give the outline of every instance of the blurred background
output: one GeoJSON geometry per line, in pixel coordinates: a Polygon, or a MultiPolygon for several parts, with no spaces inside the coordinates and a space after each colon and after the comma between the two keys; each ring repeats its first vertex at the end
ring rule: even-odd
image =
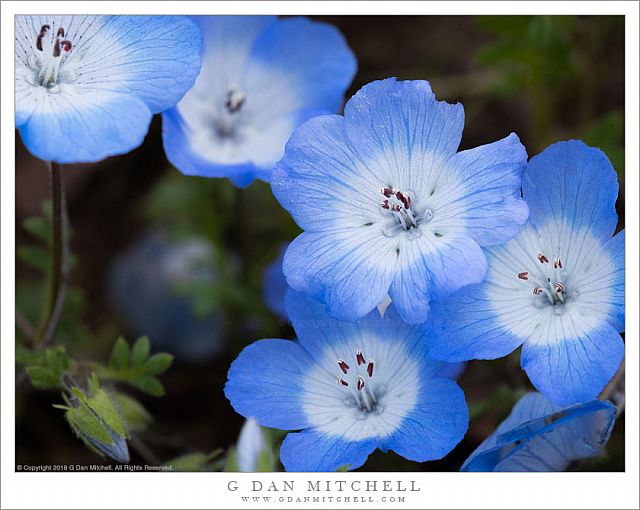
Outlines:
{"type": "MultiPolygon", "coordinates": [[[[158,463],[191,452],[209,452],[235,444],[243,422],[222,394],[229,364],[244,346],[263,337],[294,337],[282,316],[277,266],[270,267],[281,254],[282,246],[299,234],[298,227],[274,199],[267,184],[259,181],[242,190],[224,180],[183,176],[166,161],[161,143],[161,119],[156,115],[144,145],[133,152],[92,165],[65,166],[73,261],[67,298],[57,337],[74,359],[106,360],[119,334],[131,341],[144,334],[149,335],[153,351],[164,350],[177,356],[173,366],[160,377],[167,393],[161,398],[127,389],[153,417],[130,445],[132,463],[158,463]]],[[[429,80],[438,99],[463,103],[467,117],[461,150],[489,143],[516,131],[532,157],[554,141],[576,138],[603,149],[618,172],[621,190],[617,205],[621,229],[624,225],[624,17],[591,17],[346,16],[318,18],[338,26],[358,58],[359,69],[347,97],[372,80],[390,77],[429,80]]],[[[519,350],[503,360],[468,362],[458,380],[469,401],[471,420],[468,436],[442,461],[417,464],[390,454],[373,453],[363,470],[456,471],[472,451],[506,417],[515,401],[531,387],[519,366],[519,350]]],[[[49,193],[46,167],[25,150],[16,131],[17,353],[40,318],[46,295],[46,233],[41,232],[49,193]]],[[[53,403],[61,403],[60,392],[35,390],[23,376],[16,389],[16,464],[111,463],[89,451],[73,434],[53,403]]],[[[620,416],[603,458],[571,464],[570,470],[624,470],[624,415],[620,416]]]]}

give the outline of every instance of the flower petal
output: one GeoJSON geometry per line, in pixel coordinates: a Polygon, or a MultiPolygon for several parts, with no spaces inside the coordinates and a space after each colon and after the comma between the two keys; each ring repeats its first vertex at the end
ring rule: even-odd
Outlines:
{"type": "MultiPolygon", "coordinates": [[[[345,91],[353,79],[357,66],[355,57],[339,30],[331,25],[301,17],[283,19],[264,30],[253,46],[250,57],[251,65],[247,72],[246,81],[248,89],[252,89],[254,82],[264,88],[263,71],[266,67],[270,74],[275,73],[280,75],[291,84],[294,94],[305,109],[314,109],[330,113],[337,112],[342,104],[345,91]]],[[[307,120],[306,116],[299,121],[307,120]]]]}
{"type": "Polygon", "coordinates": [[[280,203],[292,216],[298,225],[306,230],[320,231],[333,228],[358,227],[371,223],[371,228],[377,228],[376,223],[381,222],[380,207],[382,197],[379,187],[367,177],[365,165],[360,161],[355,149],[347,140],[344,131],[344,119],[336,115],[326,115],[313,118],[302,125],[294,132],[289,141],[283,158],[277,165],[271,176],[272,191],[280,203]]]}
{"type": "Polygon", "coordinates": [[[424,381],[419,394],[419,399],[414,410],[409,412],[401,424],[397,432],[385,441],[385,449],[390,449],[410,460],[421,462],[443,458],[463,439],[468,427],[468,410],[463,391],[453,380],[437,378],[424,381]]]}
{"type": "Polygon", "coordinates": [[[290,430],[301,429],[308,426],[308,420],[301,406],[300,397],[303,392],[302,384],[305,372],[312,361],[297,342],[277,339],[266,339],[255,342],[244,349],[230,367],[228,378],[224,391],[236,411],[247,418],[253,417],[263,426],[290,430]]]}
{"type": "Polygon", "coordinates": [[[328,313],[333,317],[340,320],[355,320],[364,316],[376,307],[386,297],[396,266],[397,256],[390,239],[372,231],[373,227],[356,228],[326,232],[304,232],[290,244],[284,257],[283,270],[289,285],[296,290],[304,292],[327,306],[328,313]]]}
{"type": "Polygon", "coordinates": [[[531,222],[539,228],[549,222],[560,224],[567,219],[576,231],[581,228],[589,229],[596,238],[607,240],[615,230],[618,219],[615,207],[618,190],[617,174],[604,153],[598,149],[587,146],[583,141],[572,140],[553,144],[531,160],[523,176],[523,196],[529,205],[531,222]]]}
{"type": "Polygon", "coordinates": [[[65,90],[55,94],[50,93],[41,86],[41,91],[29,97],[32,102],[29,120],[19,128],[22,138],[29,151],[42,160],[62,163],[93,162],[113,155],[125,153],[140,145],[146,135],[152,115],[148,107],[139,99],[133,96],[107,91],[96,92],[89,94],[78,94],[71,90],[65,90]]]}
{"type": "Polygon", "coordinates": [[[521,176],[527,162],[527,153],[516,134],[512,133],[502,140],[455,154],[447,163],[452,172],[459,175],[455,185],[446,189],[446,194],[436,198],[433,206],[436,210],[438,224],[446,228],[447,224],[456,225],[462,221],[470,236],[481,246],[499,244],[503,243],[516,235],[528,217],[528,208],[526,203],[521,197],[521,176]]]}
{"type": "Polygon", "coordinates": [[[286,471],[301,472],[333,472],[346,465],[352,470],[361,467],[376,447],[376,440],[372,439],[360,441],[345,440],[337,436],[328,436],[311,429],[296,433],[289,433],[280,447],[280,459],[286,471]]]}
{"type": "Polygon", "coordinates": [[[430,356],[451,362],[478,359],[496,359],[507,355],[518,347],[524,340],[507,331],[500,323],[494,311],[494,304],[486,292],[488,284],[484,283],[462,289],[454,294],[447,300],[433,304],[429,319],[424,325],[425,335],[428,339],[427,349],[430,356]]]}
{"type": "Polygon", "coordinates": [[[589,331],[582,331],[580,325],[574,323],[573,330],[567,330],[565,338],[550,343],[526,341],[523,346],[521,364],[535,387],[554,403],[565,405],[585,402],[596,398],[618,369],[624,356],[624,344],[618,332],[608,323],[604,322],[589,331]]]}
{"type": "Polygon", "coordinates": [[[437,101],[427,81],[397,81],[395,77],[366,84],[345,105],[345,122],[347,135],[367,163],[370,170],[377,178],[378,187],[388,186],[405,191],[414,191],[419,197],[430,185],[430,181],[439,171],[442,161],[455,153],[460,143],[464,122],[463,105],[437,101]]]}

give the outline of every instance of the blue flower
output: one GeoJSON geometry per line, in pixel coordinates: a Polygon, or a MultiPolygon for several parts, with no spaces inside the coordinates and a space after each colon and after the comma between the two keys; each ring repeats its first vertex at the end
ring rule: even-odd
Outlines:
{"type": "Polygon", "coordinates": [[[421,462],[442,458],[463,438],[468,426],[468,412],[463,392],[453,380],[438,375],[444,365],[425,357],[424,341],[419,330],[403,322],[391,304],[383,319],[377,310],[358,322],[341,322],[330,318],[320,304],[297,292],[288,291],[287,308],[299,341],[275,339],[260,340],[245,348],[231,366],[224,392],[237,412],[246,417],[254,417],[264,427],[303,431],[288,434],[280,449],[281,461],[287,471],[333,471],[347,464],[351,470],[360,467],[377,447],[386,452],[390,449],[408,459],[421,462]]]}
{"type": "Polygon", "coordinates": [[[528,393],[522,397],[514,407],[511,413],[498,427],[471,455],[462,466],[461,471],[514,471],[553,472],[566,470],[572,461],[597,456],[601,453],[610,436],[615,423],[617,408],[609,401],[595,400],[588,403],[566,408],[552,403],[539,393],[528,393]]]}
{"type": "Polygon", "coordinates": [[[212,265],[213,248],[211,244],[199,238],[194,238],[177,243],[168,241],[160,232],[148,231],[117,258],[112,267],[108,284],[109,296],[112,305],[135,336],[148,335],[155,348],[169,351],[182,361],[193,363],[204,362],[218,354],[224,347],[223,314],[216,310],[204,316],[195,315],[193,299],[179,294],[179,286],[196,282],[213,285],[217,277],[212,265]]]}
{"type": "Polygon", "coordinates": [[[288,288],[282,268],[284,256],[288,243],[281,248],[278,258],[266,268],[263,283],[262,292],[265,303],[269,309],[279,317],[283,319],[287,319],[287,314],[285,304],[285,296],[288,288]]]}
{"type": "Polygon", "coordinates": [[[444,360],[494,359],[507,355],[523,343],[521,363],[535,387],[553,402],[564,405],[589,401],[595,398],[618,369],[624,355],[624,344],[618,332],[624,331],[624,231],[612,238],[618,219],[615,208],[618,187],[616,173],[603,152],[577,141],[555,143],[530,161],[523,178],[523,195],[530,208],[530,220],[517,237],[502,246],[489,250],[489,269],[486,280],[482,284],[465,288],[432,310],[431,321],[425,325],[429,339],[428,348],[431,355],[444,360]]]}
{"type": "Polygon", "coordinates": [[[259,458],[266,446],[266,444],[263,431],[255,419],[250,418],[245,421],[242,427],[238,440],[236,452],[238,469],[241,472],[257,472],[258,468],[259,458]]]}
{"type": "Polygon", "coordinates": [[[204,16],[194,18],[202,30],[204,43],[202,70],[194,87],[177,106],[163,115],[163,134],[165,149],[169,159],[183,174],[210,177],[229,177],[237,186],[246,186],[255,178],[268,180],[274,165],[281,157],[290,134],[299,124],[315,115],[336,112],[342,104],[344,94],[355,73],[356,60],[341,34],[333,26],[303,18],[278,19],[273,16],[204,16]]]}
{"type": "Polygon", "coordinates": [[[16,78],[15,85],[16,125],[27,148],[40,159],[62,163],[91,162],[110,156],[128,152],[142,143],[153,115],[175,105],[194,82],[200,68],[201,37],[197,26],[187,18],[179,16],[16,16],[15,55],[16,78]]]}
{"type": "Polygon", "coordinates": [[[322,302],[333,317],[343,320],[355,320],[367,314],[389,294],[402,318],[409,323],[423,323],[427,317],[431,298],[442,298],[463,286],[483,281],[487,264],[482,247],[502,243],[514,236],[527,218],[527,207],[520,197],[521,173],[526,163],[526,152],[515,133],[492,144],[456,153],[462,134],[464,118],[462,106],[437,101],[426,81],[397,81],[393,78],[367,84],[346,104],[344,116],[329,115],[313,118],[296,130],[272,176],[272,188],[276,197],[305,231],[291,243],[284,258],[284,272],[290,286],[322,302]]]}

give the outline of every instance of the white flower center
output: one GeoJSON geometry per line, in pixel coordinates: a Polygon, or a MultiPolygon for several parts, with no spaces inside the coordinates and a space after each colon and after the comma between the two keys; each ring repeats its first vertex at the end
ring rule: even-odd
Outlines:
{"type": "Polygon", "coordinates": [[[40,85],[52,90],[58,85],[61,75],[61,68],[65,55],[72,50],[72,45],[71,41],[65,38],[65,28],[59,27],[56,32],[54,38],[50,25],[46,24],[41,27],[39,34],[35,39],[35,46],[36,52],[28,58],[28,65],[34,72],[34,84],[40,85]]]}
{"type": "Polygon", "coordinates": [[[518,273],[517,278],[525,283],[527,288],[532,288],[533,295],[540,296],[542,305],[547,304],[555,307],[555,311],[559,314],[563,312],[563,305],[569,297],[576,297],[577,293],[570,294],[565,286],[566,274],[562,260],[558,257],[553,259],[552,264],[549,260],[543,253],[538,253],[536,257],[540,264],[533,272],[523,271],[518,273]]]}
{"type": "Polygon", "coordinates": [[[375,412],[380,412],[384,409],[377,402],[386,388],[378,388],[378,394],[374,387],[373,380],[375,365],[374,360],[370,359],[366,361],[364,356],[361,350],[356,350],[355,364],[351,366],[344,360],[338,358],[337,363],[342,373],[337,379],[338,384],[347,391],[351,395],[344,401],[366,413],[375,412]]]}

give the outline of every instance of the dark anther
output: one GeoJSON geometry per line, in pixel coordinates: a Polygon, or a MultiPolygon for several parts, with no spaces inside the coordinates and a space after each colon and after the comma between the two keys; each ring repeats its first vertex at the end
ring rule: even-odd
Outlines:
{"type": "Polygon", "coordinates": [[[237,96],[235,90],[230,90],[227,95],[226,101],[225,102],[225,106],[230,113],[234,113],[240,110],[243,105],[245,101],[244,95],[237,96]]]}
{"type": "Polygon", "coordinates": [[[370,378],[371,377],[373,376],[374,364],[373,360],[369,360],[366,370],[370,378]]]}
{"type": "Polygon", "coordinates": [[[60,44],[62,45],[62,49],[66,52],[70,51],[72,47],[72,43],[68,40],[62,40],[60,44]]]}
{"type": "Polygon", "coordinates": [[[46,24],[41,27],[40,32],[37,38],[36,43],[36,47],[39,51],[43,51],[42,43],[42,39],[43,39],[46,33],[50,28],[50,26],[46,24]]]}
{"type": "Polygon", "coordinates": [[[57,37],[63,37],[65,36],[65,32],[63,27],[60,27],[57,32],[57,37]]]}
{"type": "Polygon", "coordinates": [[[528,272],[522,272],[518,273],[518,278],[522,280],[528,280],[528,272]]]}
{"type": "Polygon", "coordinates": [[[365,363],[365,359],[363,354],[362,351],[358,350],[356,354],[356,360],[358,365],[366,364],[365,363]]]}
{"type": "Polygon", "coordinates": [[[548,263],[549,261],[547,257],[546,256],[542,254],[538,254],[538,259],[540,262],[541,263],[548,263]]]}
{"type": "Polygon", "coordinates": [[[347,374],[350,367],[349,366],[344,360],[339,360],[337,361],[338,365],[344,374],[347,374]]]}
{"type": "Polygon", "coordinates": [[[365,384],[364,378],[361,377],[363,376],[358,376],[357,387],[358,390],[360,391],[364,388],[365,384]]]}
{"type": "Polygon", "coordinates": [[[343,386],[347,387],[348,385],[348,384],[345,380],[340,377],[338,379],[338,383],[342,385],[343,386]]]}
{"type": "Polygon", "coordinates": [[[60,41],[61,40],[57,39],[56,40],[53,51],[53,56],[55,57],[59,57],[61,53],[60,42],[60,41]]]}

